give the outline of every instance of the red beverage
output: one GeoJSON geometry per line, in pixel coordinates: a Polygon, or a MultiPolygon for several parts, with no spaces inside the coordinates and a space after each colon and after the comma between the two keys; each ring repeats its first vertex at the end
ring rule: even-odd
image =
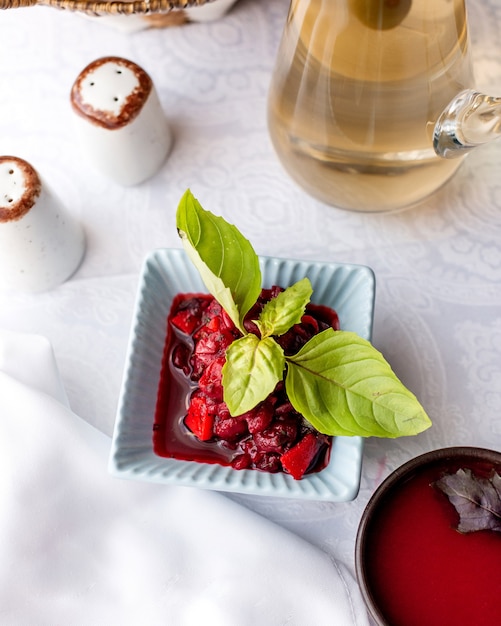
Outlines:
{"type": "Polygon", "coordinates": [[[379,497],[370,515],[365,514],[357,542],[357,567],[362,588],[370,606],[374,607],[381,624],[392,626],[493,626],[501,624],[501,532],[486,530],[464,534],[456,530],[459,519],[458,514],[446,495],[433,484],[445,474],[453,474],[459,469],[471,469],[474,475],[485,478],[494,469],[500,474],[501,454],[496,464],[468,455],[455,457],[437,458],[421,466],[414,466],[403,472],[388,490],[379,497]]]}

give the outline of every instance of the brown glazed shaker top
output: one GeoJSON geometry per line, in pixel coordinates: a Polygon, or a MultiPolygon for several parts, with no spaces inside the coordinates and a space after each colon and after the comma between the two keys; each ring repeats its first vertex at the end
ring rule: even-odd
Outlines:
{"type": "Polygon", "coordinates": [[[0,223],[13,222],[20,219],[33,207],[41,193],[41,181],[35,169],[27,162],[17,157],[11,156],[0,156],[0,223]]]}
{"type": "Polygon", "coordinates": [[[131,61],[118,57],[103,57],[89,64],[78,76],[71,89],[71,103],[75,112],[89,121],[108,130],[118,129],[132,122],[140,112],[152,89],[152,81],[148,74],[140,67],[131,61]]]}

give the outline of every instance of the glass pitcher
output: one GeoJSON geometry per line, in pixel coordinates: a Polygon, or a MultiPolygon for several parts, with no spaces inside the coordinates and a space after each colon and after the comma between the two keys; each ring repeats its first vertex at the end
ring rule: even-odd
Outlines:
{"type": "Polygon", "coordinates": [[[501,134],[501,100],[475,92],[469,45],[465,0],[292,0],[270,85],[268,108],[269,133],[277,154],[290,176],[314,197],[335,207],[368,212],[390,211],[414,205],[438,189],[456,172],[468,150],[501,134]]]}

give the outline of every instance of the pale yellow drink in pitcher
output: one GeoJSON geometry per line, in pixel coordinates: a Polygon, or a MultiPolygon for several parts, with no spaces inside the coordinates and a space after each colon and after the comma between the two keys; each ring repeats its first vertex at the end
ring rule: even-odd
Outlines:
{"type": "Polygon", "coordinates": [[[292,0],[270,87],[268,116],[270,136],[278,155],[289,174],[314,197],[334,206],[361,211],[389,211],[413,205],[433,192],[452,176],[461,163],[461,159],[448,160],[437,157],[432,146],[433,127],[444,106],[462,89],[474,85],[470,59],[464,0],[292,0]]]}

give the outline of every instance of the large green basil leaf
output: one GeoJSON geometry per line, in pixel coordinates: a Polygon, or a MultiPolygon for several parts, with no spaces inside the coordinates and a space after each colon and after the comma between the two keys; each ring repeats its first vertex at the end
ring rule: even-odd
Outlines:
{"type": "Polygon", "coordinates": [[[414,395],[400,381],[382,355],[367,341],[352,332],[328,329],[314,337],[295,355],[287,358],[288,368],[286,380],[286,391],[293,406],[319,431],[329,435],[352,435],[386,437],[390,438],[421,433],[431,425],[431,421],[414,395]]]}
{"type": "Polygon", "coordinates": [[[238,229],[221,218],[204,209],[188,189],[180,200],[176,216],[176,225],[184,247],[188,255],[198,270],[205,285],[209,291],[218,301],[228,314],[237,328],[244,333],[243,320],[246,314],[255,303],[261,291],[261,274],[258,257],[249,241],[240,233],[238,229]]]}

